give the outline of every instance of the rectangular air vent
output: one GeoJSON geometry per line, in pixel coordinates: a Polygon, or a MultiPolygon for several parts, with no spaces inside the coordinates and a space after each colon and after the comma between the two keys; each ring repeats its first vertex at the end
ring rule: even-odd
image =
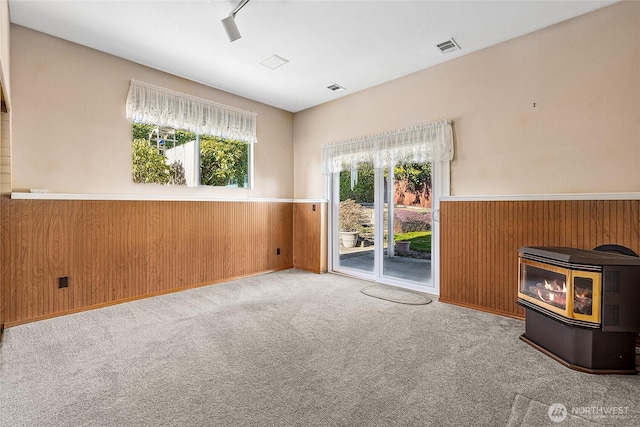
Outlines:
{"type": "Polygon", "coordinates": [[[261,64],[270,69],[274,70],[284,65],[289,62],[288,60],[278,55],[275,54],[261,62],[261,64]]]}
{"type": "Polygon", "coordinates": [[[335,92],[345,91],[346,90],[345,88],[340,86],[340,85],[334,83],[327,88],[335,92]]]}
{"type": "Polygon", "coordinates": [[[603,310],[604,326],[620,326],[620,305],[611,305],[605,304],[603,310]]]}
{"type": "Polygon", "coordinates": [[[437,44],[436,47],[444,54],[452,52],[458,50],[460,50],[460,46],[457,43],[452,37],[451,39],[441,43],[437,44]]]}
{"type": "Polygon", "coordinates": [[[609,271],[605,276],[605,292],[620,293],[620,271],[609,271]]]}

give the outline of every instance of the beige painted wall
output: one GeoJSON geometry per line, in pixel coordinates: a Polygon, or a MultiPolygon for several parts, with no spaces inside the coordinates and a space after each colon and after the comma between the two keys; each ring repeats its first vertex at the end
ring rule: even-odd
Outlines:
{"type": "Polygon", "coordinates": [[[19,26],[11,25],[11,39],[12,133],[13,191],[26,191],[33,188],[43,188],[55,193],[73,193],[252,198],[293,198],[293,141],[292,136],[293,114],[218,90],[19,26]],[[125,104],[131,78],[257,113],[257,131],[258,143],[255,147],[255,185],[253,190],[204,187],[192,188],[133,183],[131,176],[131,125],[125,115],[125,104]]]}
{"type": "Polygon", "coordinates": [[[10,73],[10,26],[8,4],[7,0],[0,0],[0,97],[4,105],[0,114],[0,194],[7,194],[11,192],[11,151],[10,128],[10,73]]]}
{"type": "Polygon", "coordinates": [[[8,1],[6,0],[0,0],[0,86],[2,89],[3,95],[7,104],[10,104],[10,33],[10,23],[8,1]]]}
{"type": "Polygon", "coordinates": [[[294,118],[294,164],[295,198],[323,197],[323,177],[320,171],[320,145],[442,119],[454,120],[455,152],[451,173],[451,190],[453,195],[484,195],[640,192],[640,2],[622,2],[595,12],[486,49],[296,114],[294,118]]]}
{"type": "Polygon", "coordinates": [[[1,112],[0,115],[0,195],[11,194],[11,151],[10,128],[10,117],[8,112],[1,112]]]}
{"type": "Polygon", "coordinates": [[[452,195],[471,195],[626,192],[640,192],[640,2],[623,2],[548,28],[293,115],[289,113],[17,26],[11,26],[13,189],[46,188],[51,192],[167,195],[221,197],[277,197],[318,198],[323,196],[323,178],[320,172],[320,145],[446,118],[454,121],[455,155],[452,165],[452,195]],[[183,188],[133,184],[130,177],[130,126],[123,113],[129,79],[133,78],[259,113],[256,152],[256,189],[183,188]]]}

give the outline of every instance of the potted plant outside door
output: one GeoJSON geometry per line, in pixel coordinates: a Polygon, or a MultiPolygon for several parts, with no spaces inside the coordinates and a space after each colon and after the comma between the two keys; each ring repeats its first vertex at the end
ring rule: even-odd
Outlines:
{"type": "Polygon", "coordinates": [[[396,253],[400,255],[406,255],[409,253],[410,245],[411,241],[396,241],[395,244],[396,249],[396,253]]]}
{"type": "Polygon", "coordinates": [[[340,202],[339,213],[339,222],[340,236],[342,244],[345,248],[350,248],[355,247],[358,241],[361,225],[365,219],[363,206],[350,199],[340,202]]]}

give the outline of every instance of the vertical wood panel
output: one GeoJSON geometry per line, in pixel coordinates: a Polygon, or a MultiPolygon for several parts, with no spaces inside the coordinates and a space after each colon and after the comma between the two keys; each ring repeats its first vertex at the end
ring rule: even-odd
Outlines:
{"type": "Polygon", "coordinates": [[[293,243],[293,231],[294,227],[293,214],[293,204],[289,205],[277,204],[273,203],[273,205],[277,210],[277,218],[280,218],[281,223],[277,228],[278,234],[278,244],[283,250],[283,255],[277,265],[281,268],[285,268],[293,265],[294,250],[293,243]]]}
{"type": "Polygon", "coordinates": [[[325,216],[327,211],[326,204],[313,202],[309,203],[295,203],[293,207],[294,212],[293,217],[294,222],[293,229],[294,253],[293,263],[295,267],[306,270],[318,273],[325,272],[327,268],[326,261],[326,247],[323,243],[322,236],[327,234],[323,228],[326,227],[325,216]],[[316,210],[312,210],[315,204],[316,210]]]}
{"type": "Polygon", "coordinates": [[[234,202],[14,200],[2,198],[2,271],[3,293],[2,322],[10,325],[117,302],[268,271],[293,267],[293,204],[273,202],[234,202]],[[69,288],[57,289],[60,276],[69,276],[69,288]],[[281,255],[275,255],[275,247],[281,247],[281,255]]]}
{"type": "Polygon", "coordinates": [[[567,246],[590,249],[603,244],[620,244],[640,253],[640,200],[601,201],[561,200],[542,201],[449,201],[441,203],[441,267],[440,300],[506,315],[520,317],[524,315],[522,308],[517,305],[517,250],[523,246],[567,246]]]}

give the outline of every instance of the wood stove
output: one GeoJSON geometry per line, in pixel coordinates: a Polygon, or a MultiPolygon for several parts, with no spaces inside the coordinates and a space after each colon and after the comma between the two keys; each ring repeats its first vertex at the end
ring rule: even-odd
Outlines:
{"type": "Polygon", "coordinates": [[[640,258],[616,253],[561,247],[524,247],[519,249],[519,274],[518,303],[524,307],[526,312],[525,332],[520,338],[572,369],[593,373],[636,374],[635,363],[635,341],[640,328],[640,258]]]}

